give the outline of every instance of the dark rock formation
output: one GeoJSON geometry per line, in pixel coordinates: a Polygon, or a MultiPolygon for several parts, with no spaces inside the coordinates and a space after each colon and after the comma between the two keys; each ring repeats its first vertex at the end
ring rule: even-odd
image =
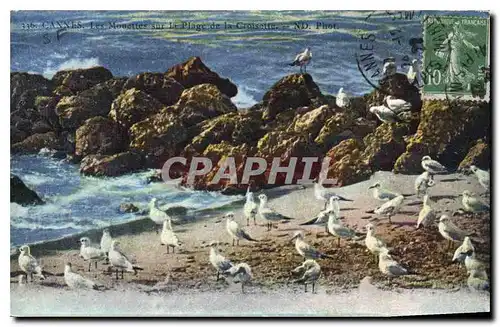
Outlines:
{"type": "Polygon", "coordinates": [[[46,95],[50,95],[53,87],[52,82],[41,75],[17,72],[10,73],[10,87],[11,99],[10,101],[11,111],[18,110],[23,110],[34,107],[34,101],[36,96],[46,95]]]}
{"type": "Polygon", "coordinates": [[[46,148],[56,150],[64,150],[64,142],[53,132],[48,132],[43,134],[34,134],[28,137],[22,141],[14,144],[11,147],[11,153],[38,153],[42,148],[46,148]]]}
{"type": "Polygon", "coordinates": [[[481,169],[487,170],[490,169],[491,161],[491,146],[482,139],[475,141],[468,151],[468,152],[464,159],[459,164],[458,170],[463,172],[469,169],[471,165],[474,165],[481,169]]]}
{"type": "Polygon", "coordinates": [[[363,155],[363,144],[356,139],[348,139],[341,142],[330,150],[326,155],[331,160],[328,172],[328,178],[336,180],[336,186],[342,186],[359,182],[369,178],[372,173],[372,169],[365,162],[363,155]]]}
{"type": "Polygon", "coordinates": [[[75,154],[83,157],[92,154],[100,154],[107,155],[122,152],[128,147],[128,142],[127,137],[116,123],[108,118],[98,116],[86,120],[84,124],[77,129],[76,134],[76,143],[75,154]]]}
{"type": "Polygon", "coordinates": [[[135,213],[139,211],[139,208],[132,203],[121,203],[119,207],[119,211],[122,213],[135,213]]]}
{"type": "Polygon", "coordinates": [[[113,77],[112,73],[107,69],[100,66],[95,67],[82,69],[80,69],[59,71],[53,76],[52,81],[55,88],[54,93],[63,96],[75,95],[82,91],[86,90],[100,83],[107,81],[113,77]]]}
{"type": "Polygon", "coordinates": [[[37,194],[37,193],[27,187],[21,179],[17,176],[11,174],[10,179],[10,201],[21,205],[37,205],[45,203],[37,194]]]}
{"type": "Polygon", "coordinates": [[[85,175],[100,176],[105,176],[112,177],[134,172],[144,169],[144,162],[143,158],[140,154],[132,152],[124,152],[108,156],[104,155],[88,155],[81,161],[80,172],[85,175]]]}
{"type": "Polygon", "coordinates": [[[178,100],[184,89],[184,87],[174,79],[161,73],[142,73],[128,79],[123,87],[125,90],[133,88],[140,90],[152,96],[167,106],[175,104],[178,100]]]}

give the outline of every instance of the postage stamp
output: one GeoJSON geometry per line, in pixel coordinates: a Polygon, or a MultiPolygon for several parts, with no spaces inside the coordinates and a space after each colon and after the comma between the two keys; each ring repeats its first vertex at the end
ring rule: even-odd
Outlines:
{"type": "Polygon", "coordinates": [[[490,63],[489,59],[490,47],[489,42],[490,38],[489,23],[489,18],[458,16],[425,16],[424,21],[424,47],[422,76],[424,84],[423,89],[423,97],[432,98],[459,97],[463,99],[489,100],[489,82],[486,76],[490,63]]]}

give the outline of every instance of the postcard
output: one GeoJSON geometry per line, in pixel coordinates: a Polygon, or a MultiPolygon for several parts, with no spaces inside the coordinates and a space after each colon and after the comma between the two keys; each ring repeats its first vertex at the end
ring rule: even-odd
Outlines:
{"type": "Polygon", "coordinates": [[[10,283],[11,315],[15,317],[344,317],[396,317],[459,314],[491,318],[490,281],[491,241],[490,177],[492,136],[490,82],[490,12],[473,11],[421,11],[11,11],[10,112],[10,283]]]}

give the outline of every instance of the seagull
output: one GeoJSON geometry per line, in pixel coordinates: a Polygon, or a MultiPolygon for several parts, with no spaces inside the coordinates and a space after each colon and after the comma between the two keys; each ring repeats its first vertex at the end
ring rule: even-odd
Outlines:
{"type": "Polygon", "coordinates": [[[381,188],[381,184],[377,182],[378,183],[376,183],[369,187],[369,189],[373,189],[373,197],[378,200],[382,201],[386,201],[391,200],[401,195],[402,194],[397,193],[381,188]]]}
{"type": "Polygon", "coordinates": [[[394,61],[395,60],[389,60],[393,58],[387,58],[384,62],[382,73],[382,76],[386,77],[387,76],[391,76],[397,73],[397,67],[394,61]]]}
{"type": "Polygon", "coordinates": [[[326,210],[329,199],[333,196],[337,196],[338,200],[352,202],[353,200],[345,198],[337,194],[330,188],[325,188],[322,184],[323,181],[320,178],[317,182],[316,180],[313,182],[314,186],[314,192],[315,198],[319,200],[324,201],[325,205],[324,206],[324,210],[325,208],[326,210]]]}
{"type": "Polygon", "coordinates": [[[447,173],[448,171],[446,167],[441,164],[438,161],[431,159],[431,157],[427,155],[421,159],[421,165],[423,169],[431,174],[438,174],[447,173]]]}
{"type": "Polygon", "coordinates": [[[276,212],[272,209],[267,206],[268,197],[264,194],[260,194],[258,197],[260,201],[259,207],[257,212],[260,218],[260,219],[268,221],[267,225],[268,229],[268,231],[270,231],[272,227],[272,223],[275,221],[284,220],[291,220],[294,218],[287,217],[281,214],[276,212]]]}
{"type": "Polygon", "coordinates": [[[300,225],[325,225],[325,231],[328,232],[328,228],[327,224],[329,212],[333,210],[336,215],[340,217],[340,208],[338,200],[338,196],[331,196],[329,200],[329,202],[326,209],[325,210],[321,210],[317,215],[317,216],[306,222],[299,224],[300,225]]]}
{"type": "Polygon", "coordinates": [[[490,211],[490,207],[472,195],[475,195],[468,190],[464,190],[462,194],[462,204],[465,210],[465,211],[475,213],[486,212],[490,211]]]}
{"type": "Polygon", "coordinates": [[[325,258],[333,259],[333,257],[332,257],[321,252],[320,252],[310,245],[304,241],[304,233],[301,231],[297,231],[291,239],[291,241],[295,240],[295,247],[298,253],[306,259],[310,259],[325,258]]]}
{"type": "Polygon", "coordinates": [[[238,264],[233,266],[227,270],[223,271],[223,275],[232,277],[233,278],[233,282],[237,283],[241,283],[241,288],[243,294],[244,292],[244,285],[249,282],[252,278],[253,276],[251,272],[251,269],[249,265],[245,263],[240,263],[238,264]]]}
{"type": "Polygon", "coordinates": [[[416,227],[418,229],[421,225],[425,227],[429,226],[435,221],[436,217],[436,213],[433,208],[429,205],[429,195],[425,193],[423,200],[423,206],[419,214],[416,227]]]}
{"type": "Polygon", "coordinates": [[[138,270],[145,270],[139,266],[132,264],[125,254],[121,251],[119,247],[120,243],[116,240],[113,240],[112,243],[109,254],[109,259],[112,267],[116,267],[116,279],[118,279],[118,269],[121,269],[121,279],[123,279],[123,275],[124,271],[132,272],[136,275],[138,270]]]}
{"type": "Polygon", "coordinates": [[[404,200],[404,195],[400,195],[388,201],[383,204],[379,207],[374,210],[374,214],[375,213],[379,215],[384,215],[388,216],[389,222],[389,223],[393,223],[391,221],[391,217],[397,213],[402,205],[404,200]]]}
{"type": "Polygon", "coordinates": [[[365,226],[367,232],[365,240],[365,244],[368,249],[371,253],[375,255],[375,258],[378,258],[379,253],[383,250],[387,248],[387,246],[385,242],[381,239],[375,235],[375,228],[373,224],[369,223],[365,226]]]}
{"type": "Polygon", "coordinates": [[[233,265],[230,260],[226,259],[225,257],[220,254],[216,248],[217,243],[213,240],[210,244],[210,247],[209,260],[212,265],[217,271],[217,282],[219,279],[219,274],[233,267],[233,265]]]}
{"type": "Polygon", "coordinates": [[[469,237],[467,235],[464,239],[463,243],[457,248],[454,254],[452,261],[455,262],[464,262],[468,252],[471,250],[473,251],[475,250],[469,237]]]}
{"type": "Polygon", "coordinates": [[[258,205],[255,201],[253,192],[250,192],[250,185],[247,190],[246,197],[246,201],[243,210],[244,214],[247,219],[247,226],[249,226],[249,220],[253,218],[254,225],[256,225],[256,217],[258,209],[258,205]]]}
{"type": "Polygon", "coordinates": [[[418,197],[422,194],[426,194],[428,188],[434,186],[435,182],[433,178],[433,174],[432,174],[427,171],[425,171],[417,177],[415,181],[415,190],[417,194],[418,197]]]}
{"type": "Polygon", "coordinates": [[[419,85],[418,80],[418,74],[419,70],[418,61],[417,59],[413,59],[407,73],[408,82],[412,85],[416,84],[417,86],[419,85]]]}
{"type": "Polygon", "coordinates": [[[42,273],[42,269],[35,258],[31,255],[30,251],[30,247],[28,245],[24,245],[20,247],[20,254],[18,258],[18,263],[20,268],[26,275],[26,281],[33,281],[33,274],[43,280],[46,278],[42,273]]]}
{"type": "Polygon", "coordinates": [[[401,121],[401,120],[394,111],[393,111],[389,108],[383,105],[379,105],[381,106],[374,106],[370,107],[369,111],[377,116],[377,117],[381,122],[386,123],[393,123],[401,121]]]}
{"type": "Polygon", "coordinates": [[[488,277],[485,270],[472,270],[468,272],[469,276],[467,280],[467,284],[470,290],[473,291],[490,291],[490,287],[488,279],[488,277]]]}
{"type": "Polygon", "coordinates": [[[403,267],[389,255],[388,251],[386,248],[379,252],[379,270],[384,274],[392,277],[396,276],[407,275],[409,274],[408,270],[403,267]]]}
{"type": "Polygon", "coordinates": [[[469,249],[465,254],[466,256],[464,261],[466,269],[468,272],[474,270],[483,270],[485,269],[485,265],[483,262],[476,258],[476,254],[474,249],[469,249]]]}
{"type": "Polygon", "coordinates": [[[480,169],[474,165],[471,165],[470,168],[471,171],[475,174],[478,179],[479,183],[487,190],[485,191],[489,191],[490,187],[490,175],[489,171],[484,170],[480,169]]]}
{"type": "Polygon", "coordinates": [[[109,264],[109,261],[108,254],[111,247],[111,242],[112,244],[113,239],[108,228],[104,228],[106,229],[103,229],[103,234],[101,238],[100,245],[101,250],[105,252],[106,256],[106,260],[109,264]]]}
{"type": "Polygon", "coordinates": [[[301,265],[292,270],[292,274],[297,275],[301,274],[301,277],[293,282],[299,283],[303,283],[305,288],[305,292],[307,292],[307,285],[312,283],[312,291],[314,294],[315,284],[319,278],[321,274],[321,267],[315,260],[309,259],[304,261],[301,265]]]}
{"type": "Polygon", "coordinates": [[[297,54],[293,62],[288,65],[293,66],[300,66],[300,71],[302,74],[302,67],[304,67],[304,72],[306,72],[306,67],[312,59],[312,53],[309,47],[304,50],[304,52],[297,54]]]}
{"type": "Polygon", "coordinates": [[[89,260],[89,266],[88,271],[90,271],[92,262],[93,261],[95,265],[95,269],[97,269],[97,262],[101,260],[105,260],[107,258],[106,254],[103,250],[92,245],[90,239],[87,237],[82,237],[80,240],[81,245],[80,250],[80,257],[84,259],[85,261],[89,260]]]}
{"type": "Polygon", "coordinates": [[[449,216],[445,215],[441,215],[439,222],[438,228],[440,233],[443,237],[449,241],[448,251],[452,246],[454,241],[463,241],[466,236],[468,236],[466,232],[460,229],[450,220],[449,216]]]}
{"type": "Polygon", "coordinates": [[[411,110],[412,107],[411,103],[402,99],[398,99],[391,95],[389,95],[384,97],[384,100],[387,105],[388,108],[392,110],[396,114],[401,112],[411,110]]]}
{"type": "Polygon", "coordinates": [[[166,213],[163,211],[156,208],[156,203],[157,199],[156,198],[152,198],[149,204],[149,210],[150,208],[149,214],[149,218],[157,225],[156,230],[157,235],[159,232],[159,226],[163,225],[164,220],[171,220],[170,216],[166,213]]]}
{"type": "Polygon", "coordinates": [[[64,278],[66,285],[67,285],[72,289],[93,289],[97,290],[98,286],[92,281],[72,271],[72,264],[70,263],[66,263],[64,273],[64,278]]]}
{"type": "Polygon", "coordinates": [[[163,227],[160,239],[162,245],[167,245],[167,255],[169,252],[170,247],[172,247],[172,250],[174,254],[175,252],[175,248],[180,246],[179,240],[172,228],[170,220],[165,220],[163,223],[163,227]]]}
{"type": "Polygon", "coordinates": [[[336,103],[337,107],[341,108],[345,108],[349,106],[350,104],[350,100],[347,94],[348,93],[345,93],[343,88],[340,88],[336,97],[336,103]]]}
{"type": "Polygon", "coordinates": [[[231,236],[233,243],[233,247],[236,239],[237,245],[239,245],[239,240],[241,239],[245,239],[252,242],[258,242],[258,241],[254,239],[246,233],[234,219],[234,215],[231,211],[224,216],[225,219],[226,217],[226,229],[230,236],[231,236]]]}
{"type": "Polygon", "coordinates": [[[337,243],[337,247],[340,247],[340,239],[343,238],[348,238],[348,239],[352,238],[356,236],[356,232],[352,229],[343,225],[340,221],[333,209],[329,213],[329,217],[327,225],[328,231],[333,236],[337,237],[338,242],[337,243]]]}

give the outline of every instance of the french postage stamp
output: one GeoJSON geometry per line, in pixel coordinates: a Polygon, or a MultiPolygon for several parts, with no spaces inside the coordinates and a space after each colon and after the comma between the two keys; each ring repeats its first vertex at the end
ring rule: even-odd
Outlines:
{"type": "Polygon", "coordinates": [[[423,35],[424,47],[422,77],[424,82],[423,95],[429,98],[459,97],[465,99],[489,99],[489,82],[486,76],[490,64],[489,57],[490,52],[489,43],[490,37],[489,18],[458,16],[425,16],[424,21],[424,30],[423,35]]]}

